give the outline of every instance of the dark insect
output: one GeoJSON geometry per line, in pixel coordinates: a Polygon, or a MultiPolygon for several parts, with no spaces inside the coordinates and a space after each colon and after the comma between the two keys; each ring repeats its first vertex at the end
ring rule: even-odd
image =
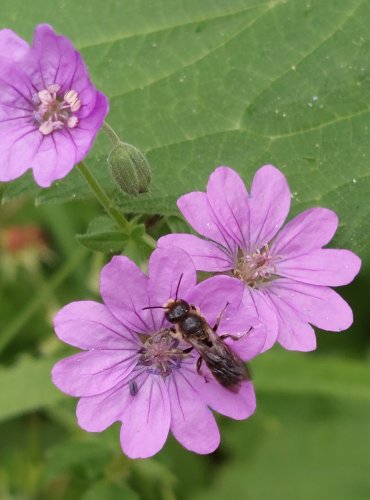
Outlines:
{"type": "Polygon", "coordinates": [[[160,308],[165,309],[165,316],[168,321],[174,325],[172,332],[179,340],[184,340],[192,346],[182,352],[187,353],[194,349],[198,352],[200,356],[197,362],[197,371],[199,372],[203,360],[217,381],[223,386],[234,392],[239,392],[240,384],[243,380],[251,380],[251,373],[244,361],[223,341],[227,338],[231,338],[238,341],[241,337],[235,337],[231,335],[218,335],[217,330],[223,313],[228,305],[227,303],[224,309],[218,317],[214,326],[210,326],[197,307],[188,303],[184,300],[178,298],[178,293],[183,275],[181,275],[176,290],[175,299],[170,299],[167,303],[162,306],[156,306],[146,307],[143,309],[149,309],[160,308]]]}
{"type": "Polygon", "coordinates": [[[227,337],[236,340],[240,338],[229,335],[218,335],[217,330],[221,319],[222,313],[218,317],[216,323],[212,328],[197,308],[183,300],[174,300],[170,299],[164,306],[166,319],[170,322],[175,325],[175,333],[183,340],[189,343],[193,346],[185,351],[190,352],[194,347],[200,356],[197,362],[197,369],[199,373],[203,360],[215,378],[220,384],[234,392],[238,392],[240,384],[243,380],[251,380],[251,374],[244,362],[224,341],[227,337]]]}

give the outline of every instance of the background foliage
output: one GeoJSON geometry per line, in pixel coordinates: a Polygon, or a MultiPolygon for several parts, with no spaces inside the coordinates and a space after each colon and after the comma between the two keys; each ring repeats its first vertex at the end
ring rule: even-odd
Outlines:
{"type": "Polygon", "coordinates": [[[354,308],[356,322],[349,332],[339,335],[319,333],[319,351],[307,354],[287,353],[276,347],[253,363],[259,409],[250,421],[236,422],[220,418],[223,438],[221,449],[207,458],[186,453],[173,439],[155,459],[131,462],[120,454],[117,426],[102,434],[87,434],[76,427],[73,400],[58,392],[50,383],[49,372],[54,361],[68,351],[54,339],[50,319],[58,308],[69,301],[97,296],[98,271],[111,253],[122,250],[144,266],[149,250],[133,236],[129,240],[103,216],[77,170],[48,190],[38,190],[28,174],[18,181],[0,187],[3,204],[0,211],[0,335],[0,497],[7,499],[166,499],[244,498],[249,499],[370,499],[368,435],[370,416],[369,328],[367,293],[370,282],[370,162],[369,120],[370,85],[370,4],[365,0],[202,0],[105,0],[48,2],[1,0],[0,27],[9,27],[31,42],[35,23],[50,22],[56,30],[69,36],[86,59],[94,82],[109,96],[112,107],[107,121],[119,132],[122,138],[145,151],[153,169],[152,192],[134,199],[117,194],[106,170],[107,141],[100,136],[88,162],[117,205],[127,212],[139,215],[154,238],[182,226],[175,203],[179,194],[204,187],[210,172],[221,163],[233,166],[249,183],[257,167],[270,161],[285,172],[292,190],[292,215],[309,206],[324,206],[337,210],[341,223],[334,244],[357,251],[365,262],[361,276],[342,293],[354,308]],[[4,248],[4,232],[12,226],[37,223],[45,235],[48,255],[29,250],[22,258],[4,248]]]}

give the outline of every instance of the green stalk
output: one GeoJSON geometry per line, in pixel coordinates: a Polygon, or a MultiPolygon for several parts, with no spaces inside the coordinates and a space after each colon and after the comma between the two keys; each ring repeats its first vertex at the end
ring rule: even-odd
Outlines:
{"type": "Polygon", "coordinates": [[[57,289],[73,272],[80,264],[82,260],[86,257],[87,253],[86,249],[78,248],[72,255],[72,256],[60,270],[56,272],[52,278],[46,283],[26,306],[5,329],[1,332],[0,339],[0,354],[9,343],[32,317],[37,311],[48,299],[55,289],[57,289]]]}
{"type": "Polygon", "coordinates": [[[104,121],[103,124],[103,129],[109,139],[113,145],[114,146],[121,144],[122,142],[117,134],[114,130],[108,123],[104,121]]]}
{"type": "MultiPolygon", "coordinates": [[[[130,228],[130,222],[125,217],[120,210],[113,206],[111,200],[89,169],[85,162],[81,161],[77,166],[80,172],[103,207],[107,213],[123,231],[126,235],[128,229],[130,228]]],[[[152,248],[156,248],[156,240],[146,233],[142,237],[142,239],[146,244],[152,248]]]]}
{"type": "Polygon", "coordinates": [[[121,212],[117,208],[112,205],[111,200],[107,194],[100,185],[96,179],[87,166],[85,162],[81,161],[77,166],[88,184],[98,200],[101,204],[107,213],[117,224],[124,232],[126,232],[129,224],[127,220],[121,212]]]}

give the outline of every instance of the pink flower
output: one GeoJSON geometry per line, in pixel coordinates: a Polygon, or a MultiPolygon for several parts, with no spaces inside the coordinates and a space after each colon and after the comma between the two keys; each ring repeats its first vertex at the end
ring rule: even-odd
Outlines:
{"type": "Polygon", "coordinates": [[[210,176],[206,192],[193,192],[183,196],[178,201],[178,207],[191,226],[206,239],[202,239],[190,234],[174,234],[162,237],[158,243],[159,247],[180,247],[191,255],[197,270],[230,274],[245,284],[244,301],[246,305],[254,304],[256,315],[266,324],[268,331],[265,349],[270,348],[276,340],[287,349],[303,351],[313,350],[316,346],[316,337],[311,324],[325,330],[340,331],[347,329],[353,322],[352,312],[347,303],[328,286],[338,286],[350,283],[359,271],[361,262],[355,254],[347,250],[321,248],[331,240],[337,228],[338,220],[334,212],[324,208],[313,208],[305,211],[282,227],[289,211],[291,195],[285,176],[273,166],[267,164],[256,172],[249,195],[240,176],[232,169],[220,166],[210,176]]]}
{"type": "Polygon", "coordinates": [[[108,103],[106,97],[94,88],[90,80],[87,69],[80,55],[66,37],[55,34],[50,26],[44,24],[36,27],[33,46],[31,47],[13,31],[6,29],[0,30],[0,181],[10,181],[19,177],[31,167],[36,181],[41,187],[49,187],[52,182],[67,175],[71,169],[87,155],[108,111],[108,103]]]}
{"type": "Polygon", "coordinates": [[[65,393],[80,398],[77,408],[78,423],[84,430],[99,433],[116,421],[122,421],[121,442],[123,451],[131,458],[148,457],[158,452],[165,443],[169,430],[185,448],[201,454],[210,453],[218,447],[220,438],[218,428],[210,408],[235,419],[246,419],[255,411],[255,397],[252,382],[244,380],[236,393],[223,387],[203,368],[197,373],[196,362],[199,356],[195,351],[182,353],[190,344],[183,342],[178,343],[169,333],[170,324],[165,319],[163,308],[144,310],[145,307],[161,305],[174,296],[180,280],[178,297],[198,306],[211,326],[226,304],[230,303],[222,317],[218,333],[239,335],[240,340],[225,340],[242,359],[248,360],[260,352],[265,342],[265,328],[245,308],[239,313],[244,288],[241,282],[225,276],[216,276],[196,285],[196,270],[189,256],[179,249],[157,249],[149,260],[149,277],[126,257],[115,257],[103,268],[101,276],[101,294],[105,304],[90,301],[74,302],[64,307],[55,318],[55,329],[59,339],[84,351],[60,361],[53,367],[52,378],[56,386],[65,393]],[[252,325],[253,329],[244,336],[252,325]]]}

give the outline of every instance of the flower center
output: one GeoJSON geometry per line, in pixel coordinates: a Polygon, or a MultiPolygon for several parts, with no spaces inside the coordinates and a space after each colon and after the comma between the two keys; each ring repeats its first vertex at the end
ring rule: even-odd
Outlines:
{"type": "Polygon", "coordinates": [[[61,87],[57,84],[53,83],[46,88],[33,95],[32,99],[34,106],[33,116],[39,131],[44,135],[50,134],[54,131],[67,127],[71,129],[76,127],[78,123],[78,118],[75,114],[81,107],[81,102],[78,93],[74,90],[68,90],[62,97],[59,93],[61,87]]]}
{"type": "Polygon", "coordinates": [[[146,366],[148,371],[153,374],[161,375],[164,378],[170,375],[173,369],[177,369],[180,368],[182,359],[186,356],[182,349],[177,348],[179,341],[173,337],[171,333],[167,328],[149,337],[143,336],[144,345],[139,351],[140,355],[139,364],[146,366]]]}
{"type": "Polygon", "coordinates": [[[244,282],[249,286],[257,288],[275,278],[276,270],[274,262],[280,258],[277,256],[272,256],[269,252],[269,248],[266,244],[261,251],[259,248],[252,253],[248,254],[239,251],[236,267],[233,271],[233,275],[244,282]]]}

